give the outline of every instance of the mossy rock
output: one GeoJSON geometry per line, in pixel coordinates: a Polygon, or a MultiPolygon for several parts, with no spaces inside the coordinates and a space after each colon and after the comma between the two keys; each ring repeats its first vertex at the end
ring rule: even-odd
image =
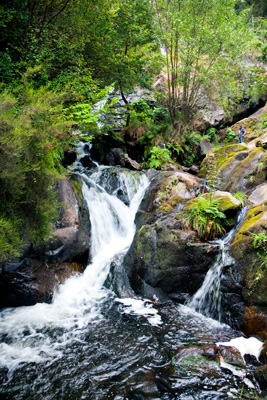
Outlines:
{"type": "Polygon", "coordinates": [[[192,295],[201,285],[206,273],[214,261],[215,256],[218,250],[218,246],[207,243],[198,243],[195,232],[188,230],[183,230],[180,221],[175,220],[176,212],[171,212],[167,215],[163,215],[158,218],[154,222],[143,225],[138,231],[129,250],[124,259],[124,265],[128,275],[131,285],[137,294],[148,295],[144,290],[145,285],[162,290],[166,295],[183,293],[192,295]]]}
{"type": "Polygon", "coordinates": [[[212,184],[217,188],[224,191],[228,191],[232,193],[238,190],[246,192],[250,189],[255,187],[260,184],[265,182],[266,176],[266,172],[265,168],[259,168],[259,163],[263,165],[267,163],[267,152],[261,148],[257,148],[250,150],[246,147],[242,145],[232,145],[224,147],[209,155],[204,161],[201,166],[200,172],[200,176],[205,177],[210,185],[212,184]]]}
{"type": "Polygon", "coordinates": [[[267,294],[266,290],[267,282],[267,272],[262,259],[259,255],[259,249],[255,249],[253,245],[254,240],[252,234],[257,234],[262,233],[267,234],[267,200],[259,205],[250,208],[231,245],[231,255],[235,258],[239,272],[240,272],[244,282],[244,289],[243,294],[247,303],[267,307],[267,294]]]}

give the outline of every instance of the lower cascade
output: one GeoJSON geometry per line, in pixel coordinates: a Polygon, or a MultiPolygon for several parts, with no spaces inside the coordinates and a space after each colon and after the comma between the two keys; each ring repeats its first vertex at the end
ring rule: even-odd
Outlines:
{"type": "MultiPolygon", "coordinates": [[[[240,334],[229,327],[195,312],[193,308],[210,317],[220,317],[219,279],[223,266],[227,263],[227,255],[223,250],[220,258],[206,278],[201,289],[193,297],[188,307],[169,303],[161,305],[137,298],[118,298],[105,284],[112,263],[121,264],[135,234],[135,215],[149,183],[144,174],[116,169],[117,187],[110,183],[114,180],[114,169],[107,167],[97,167],[87,173],[83,169],[78,172],[83,181],[83,195],[90,213],[92,239],[90,252],[91,262],[82,275],[73,277],[66,281],[55,294],[51,304],[40,303],[33,306],[1,310],[0,315],[0,382],[2,399],[87,399],[162,399],[169,400],[237,398],[240,383],[234,375],[230,376],[221,369],[219,363],[205,357],[206,348],[214,348],[218,342],[226,342],[240,334]],[[209,306],[213,303],[217,302],[214,309],[209,306]]],[[[222,242],[222,250],[229,243],[234,232],[230,232],[222,242]]],[[[255,382],[248,380],[247,387],[255,388],[255,382]]]]}
{"type": "Polygon", "coordinates": [[[244,207],[239,214],[236,225],[223,239],[215,241],[219,246],[220,250],[216,261],[207,273],[202,285],[189,301],[187,302],[187,306],[208,317],[214,318],[221,321],[222,317],[221,293],[220,289],[222,272],[224,267],[231,265],[234,261],[229,254],[229,245],[233,238],[235,233],[241,224],[247,211],[247,207],[244,207]]]}

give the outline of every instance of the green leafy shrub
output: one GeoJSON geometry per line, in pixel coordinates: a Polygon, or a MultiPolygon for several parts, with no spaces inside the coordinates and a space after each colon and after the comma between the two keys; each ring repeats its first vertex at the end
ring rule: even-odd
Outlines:
{"type": "Polygon", "coordinates": [[[233,192],[233,196],[241,202],[243,206],[245,204],[247,197],[247,196],[244,192],[237,190],[234,194],[233,192]]]}
{"type": "Polygon", "coordinates": [[[216,128],[212,127],[211,127],[209,128],[208,128],[205,135],[209,140],[211,143],[215,140],[217,131],[216,128]]]}
{"type": "Polygon", "coordinates": [[[58,179],[63,176],[63,168],[61,164],[64,149],[70,148],[72,142],[71,125],[64,117],[62,109],[62,102],[63,94],[43,88],[36,90],[26,83],[22,89],[18,89],[19,97],[17,98],[9,92],[0,93],[0,183],[1,187],[0,196],[0,228],[1,234],[0,245],[1,259],[7,259],[18,255],[23,240],[32,243],[37,243],[47,238],[51,233],[59,205],[56,197],[55,184],[58,179]]]}
{"type": "Polygon", "coordinates": [[[183,214],[183,219],[187,227],[194,229],[197,233],[200,239],[207,240],[211,240],[226,233],[223,224],[226,217],[224,213],[219,210],[219,199],[215,199],[210,195],[205,197],[201,195],[196,199],[196,202],[191,203],[185,210],[183,214]]]}
{"type": "Polygon", "coordinates": [[[166,163],[171,163],[172,161],[171,157],[171,153],[169,149],[165,148],[163,149],[158,146],[154,146],[151,151],[150,154],[148,161],[149,168],[154,168],[159,169],[163,168],[166,163]]]}
{"type": "Polygon", "coordinates": [[[236,136],[235,132],[229,128],[227,128],[225,135],[225,143],[228,143],[232,141],[236,136]]]}

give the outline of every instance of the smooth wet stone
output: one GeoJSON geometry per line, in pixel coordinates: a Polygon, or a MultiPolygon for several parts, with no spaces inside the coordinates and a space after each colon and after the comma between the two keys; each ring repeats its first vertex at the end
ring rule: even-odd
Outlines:
{"type": "Polygon", "coordinates": [[[223,361],[229,364],[240,367],[245,367],[245,362],[241,354],[236,348],[227,346],[223,346],[221,343],[219,346],[219,353],[220,355],[223,359],[223,361]]]}

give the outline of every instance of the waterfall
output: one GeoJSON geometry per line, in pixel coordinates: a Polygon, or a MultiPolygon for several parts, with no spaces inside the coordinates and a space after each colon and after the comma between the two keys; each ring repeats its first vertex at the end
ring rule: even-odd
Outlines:
{"type": "Polygon", "coordinates": [[[92,234],[92,245],[91,249],[92,261],[87,267],[83,275],[72,277],[64,283],[54,295],[52,304],[39,303],[33,306],[10,309],[6,309],[0,312],[0,334],[2,341],[0,345],[0,365],[7,366],[10,370],[14,369],[22,362],[38,362],[51,357],[60,357],[61,351],[66,343],[78,339],[81,332],[89,323],[95,323],[103,317],[101,313],[101,305],[108,296],[112,296],[109,290],[102,287],[108,273],[111,263],[114,258],[122,260],[132,241],[135,231],[134,219],[140,203],[149,182],[145,175],[137,173],[132,177],[130,171],[125,175],[124,171],[120,169],[119,175],[125,176],[120,178],[120,185],[124,184],[124,189],[127,193],[129,206],[125,205],[120,199],[109,193],[97,183],[102,172],[109,168],[102,168],[88,176],[81,174],[83,181],[83,195],[88,205],[90,215],[92,234]]]}
{"type": "Polygon", "coordinates": [[[202,285],[189,301],[187,302],[187,306],[204,315],[221,321],[222,315],[222,305],[221,281],[222,274],[224,267],[228,266],[233,264],[234,260],[229,254],[229,246],[236,232],[242,223],[247,211],[248,207],[244,207],[241,211],[238,216],[237,222],[234,228],[223,239],[212,242],[219,245],[219,253],[215,262],[206,275],[202,285]]]}

